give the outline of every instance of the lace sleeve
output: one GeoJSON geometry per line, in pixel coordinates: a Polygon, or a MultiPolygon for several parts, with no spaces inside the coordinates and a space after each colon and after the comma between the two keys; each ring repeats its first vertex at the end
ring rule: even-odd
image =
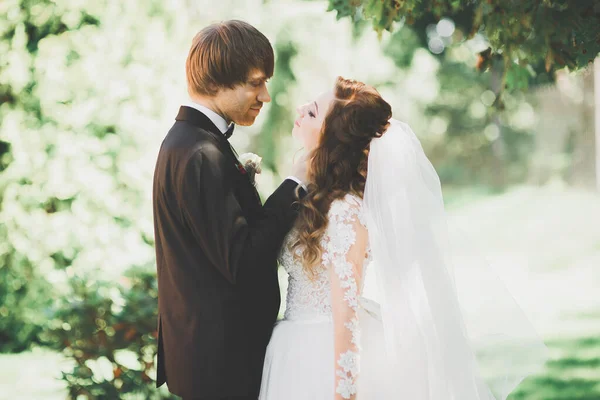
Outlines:
{"type": "Polygon", "coordinates": [[[367,231],[360,218],[361,206],[358,199],[347,198],[343,201],[339,201],[332,204],[329,226],[330,238],[326,254],[329,259],[325,260],[330,272],[331,290],[331,299],[334,327],[335,375],[335,399],[356,399],[357,382],[359,371],[360,339],[360,327],[357,313],[358,307],[358,298],[361,286],[363,264],[365,259],[368,237],[367,231]]]}

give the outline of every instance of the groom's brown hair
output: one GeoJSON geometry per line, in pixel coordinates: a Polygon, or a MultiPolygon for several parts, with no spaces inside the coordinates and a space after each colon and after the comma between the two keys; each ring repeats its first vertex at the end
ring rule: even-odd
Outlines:
{"type": "Polygon", "coordinates": [[[250,72],[256,69],[262,71],[268,79],[273,75],[274,63],[274,56],[273,49],[268,39],[252,25],[240,20],[230,20],[210,25],[203,29],[194,37],[186,62],[186,74],[189,95],[215,95],[219,88],[232,88],[239,84],[245,83],[250,72]]]}

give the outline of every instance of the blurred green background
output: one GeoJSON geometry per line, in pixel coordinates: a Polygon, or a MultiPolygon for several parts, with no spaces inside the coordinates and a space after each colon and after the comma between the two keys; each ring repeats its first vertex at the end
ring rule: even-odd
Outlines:
{"type": "MultiPolygon", "coordinates": [[[[597,138],[600,134],[600,61],[583,68],[599,51],[598,25],[577,19],[584,15],[563,2],[438,1],[426,10],[420,1],[249,1],[135,0],[125,1],[43,0],[0,0],[0,399],[169,399],[167,391],[153,389],[156,315],[156,291],[151,200],[151,180],[158,148],[186,95],[184,63],[192,37],[203,25],[235,17],[252,23],[271,39],[276,53],[275,75],[268,85],[273,99],[252,127],[237,129],[231,141],[240,153],[251,151],[263,156],[263,173],[256,178],[262,197],[266,197],[289,171],[299,146],[291,137],[295,108],[332,86],[336,75],[357,79],[376,86],[393,107],[394,117],[410,123],[439,173],[451,218],[474,238],[493,264],[498,265],[508,286],[549,346],[552,358],[540,374],[526,379],[510,399],[569,400],[600,400],[600,210],[597,138]],[[540,23],[537,36],[518,29],[540,23]],[[581,49],[582,37],[595,39],[581,49]],[[362,10],[374,20],[361,19],[362,10]]],[[[597,5],[591,21],[598,21],[597,5]]]]}

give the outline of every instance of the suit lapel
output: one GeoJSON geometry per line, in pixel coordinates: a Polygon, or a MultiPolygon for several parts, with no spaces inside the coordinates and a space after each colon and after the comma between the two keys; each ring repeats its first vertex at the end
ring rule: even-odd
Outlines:
{"type": "Polygon", "coordinates": [[[255,187],[250,181],[246,173],[238,167],[242,165],[238,159],[235,151],[223,134],[213,122],[205,115],[201,112],[191,107],[181,106],[176,119],[178,121],[185,121],[202,129],[208,132],[215,141],[223,153],[229,155],[232,160],[232,165],[235,169],[238,177],[253,194],[256,202],[260,205],[262,205],[260,197],[255,187]]]}
{"type": "Polygon", "coordinates": [[[185,106],[181,106],[178,113],[176,117],[176,121],[185,121],[193,125],[203,129],[209,132],[217,141],[221,147],[228,147],[228,142],[222,133],[218,128],[206,115],[199,111],[191,107],[185,106]]]}

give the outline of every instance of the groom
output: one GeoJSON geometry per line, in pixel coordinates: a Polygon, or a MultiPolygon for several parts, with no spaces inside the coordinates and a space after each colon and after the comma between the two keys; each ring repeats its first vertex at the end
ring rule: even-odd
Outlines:
{"type": "Polygon", "coordinates": [[[157,387],[167,382],[170,391],[186,400],[257,400],[265,352],[280,305],[276,258],[284,237],[291,228],[296,215],[293,203],[305,194],[302,184],[306,173],[305,162],[294,165],[293,176],[285,180],[263,205],[228,140],[233,132],[234,124],[248,126],[253,124],[263,104],[271,100],[265,82],[273,75],[274,55],[268,39],[254,27],[242,21],[227,21],[204,28],[194,38],[186,63],[187,84],[191,101],[180,108],[176,121],[164,139],[158,155],[153,184],[153,206],[159,295],[157,387]]]}

